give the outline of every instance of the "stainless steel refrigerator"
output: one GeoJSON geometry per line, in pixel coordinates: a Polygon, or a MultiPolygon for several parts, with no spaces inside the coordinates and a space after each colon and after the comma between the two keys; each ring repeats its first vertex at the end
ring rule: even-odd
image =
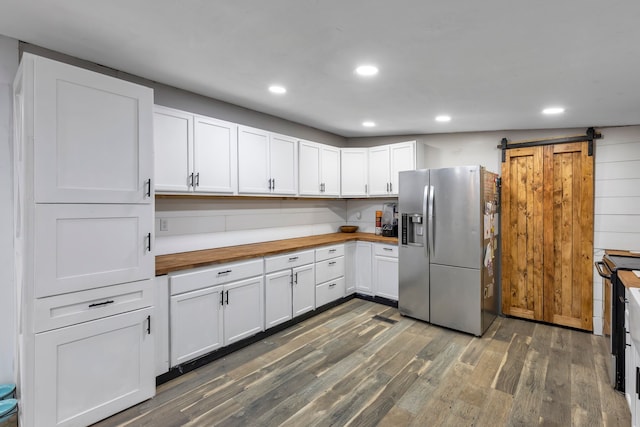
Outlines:
{"type": "Polygon", "coordinates": [[[453,329],[481,336],[495,318],[498,311],[498,285],[497,268],[499,199],[498,194],[498,175],[486,171],[482,166],[461,166],[461,167],[400,172],[398,209],[399,217],[399,307],[401,314],[453,329]]]}

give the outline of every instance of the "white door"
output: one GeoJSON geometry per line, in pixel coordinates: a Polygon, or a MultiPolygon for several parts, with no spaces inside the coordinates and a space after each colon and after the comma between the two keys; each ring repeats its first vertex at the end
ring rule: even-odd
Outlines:
{"type": "Polygon", "coordinates": [[[37,56],[25,54],[23,60],[24,67],[34,66],[33,133],[34,142],[35,201],[42,203],[152,203],[153,195],[150,183],[153,173],[153,89],[37,56]]]}
{"type": "Polygon", "coordinates": [[[341,151],[341,196],[367,196],[368,174],[368,149],[364,148],[343,148],[341,151]]]}
{"type": "Polygon", "coordinates": [[[231,194],[236,193],[237,181],[237,125],[219,120],[204,117],[196,116],[194,124],[195,128],[194,147],[194,189],[198,192],[222,193],[231,194]]]}
{"type": "Polygon", "coordinates": [[[189,178],[192,169],[193,129],[193,115],[176,110],[156,106],[154,113],[154,165],[155,187],[156,191],[185,192],[190,191],[189,178]]]}
{"type": "Polygon", "coordinates": [[[328,196],[339,196],[340,192],[340,149],[338,148],[327,146],[321,146],[321,172],[322,194],[328,196]]]}
{"type": "Polygon", "coordinates": [[[170,303],[170,362],[172,367],[188,361],[217,349],[223,345],[222,286],[216,286],[204,289],[171,296],[170,303]]]}
{"type": "Polygon", "coordinates": [[[224,343],[227,345],[253,335],[264,330],[263,291],[263,276],[252,278],[224,285],[224,338],[224,343]]]}
{"type": "Polygon", "coordinates": [[[270,141],[270,173],[272,181],[272,193],[277,194],[297,194],[297,167],[298,163],[297,152],[297,141],[292,138],[280,135],[271,134],[270,141]]]}
{"type": "Polygon", "coordinates": [[[315,267],[313,263],[308,265],[299,267],[293,269],[293,316],[295,317],[315,309],[315,267]]]}
{"type": "Polygon", "coordinates": [[[152,278],[155,274],[155,259],[153,251],[153,213],[151,205],[113,205],[91,204],[84,205],[66,204],[36,204],[35,209],[35,228],[34,235],[38,236],[33,263],[33,270],[35,274],[35,294],[36,298],[89,289],[110,285],[152,278]]]}
{"type": "Polygon", "coordinates": [[[271,190],[271,178],[269,168],[269,133],[261,130],[242,126],[238,126],[238,191],[241,193],[269,193],[271,190]]]}
{"type": "Polygon", "coordinates": [[[138,310],[35,335],[35,374],[38,379],[33,402],[35,426],[39,427],[88,425],[152,397],[155,393],[153,320],[151,316],[153,309],[149,308],[138,310]]]}
{"type": "Polygon", "coordinates": [[[398,301],[398,258],[375,256],[374,261],[374,270],[373,272],[375,295],[398,301]]]}
{"type": "Polygon", "coordinates": [[[373,258],[372,244],[368,242],[356,242],[356,292],[373,295],[373,270],[372,266],[373,258]]]}
{"type": "Polygon", "coordinates": [[[299,146],[299,191],[300,195],[317,195],[321,194],[320,165],[320,145],[313,143],[304,141],[300,141],[299,146]]]}
{"type": "Polygon", "coordinates": [[[369,148],[369,195],[388,195],[390,192],[390,169],[389,146],[381,146],[379,147],[373,147],[369,148]]]}
{"type": "Polygon", "coordinates": [[[265,275],[265,326],[267,329],[289,320],[292,318],[292,273],[291,269],[281,271],[265,275]]]}
{"type": "Polygon", "coordinates": [[[390,145],[390,162],[391,166],[390,177],[390,192],[394,194],[398,194],[399,182],[399,171],[416,170],[416,144],[414,140],[409,142],[394,144],[390,145]]]}

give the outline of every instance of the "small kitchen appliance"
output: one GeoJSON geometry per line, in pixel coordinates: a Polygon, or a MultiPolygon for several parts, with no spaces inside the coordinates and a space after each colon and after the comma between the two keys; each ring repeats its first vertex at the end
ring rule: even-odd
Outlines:
{"type": "Polygon", "coordinates": [[[381,225],[382,229],[382,235],[388,237],[398,237],[397,203],[384,203],[383,205],[381,225]]]}

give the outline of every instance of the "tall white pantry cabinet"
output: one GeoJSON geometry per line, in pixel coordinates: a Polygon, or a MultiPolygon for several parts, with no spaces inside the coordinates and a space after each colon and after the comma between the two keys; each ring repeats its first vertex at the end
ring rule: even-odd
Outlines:
{"type": "Polygon", "coordinates": [[[14,83],[14,145],[15,267],[18,298],[18,377],[21,426],[85,426],[153,396],[155,392],[153,314],[154,255],[153,250],[153,93],[151,89],[114,78],[25,53],[14,83]]]}

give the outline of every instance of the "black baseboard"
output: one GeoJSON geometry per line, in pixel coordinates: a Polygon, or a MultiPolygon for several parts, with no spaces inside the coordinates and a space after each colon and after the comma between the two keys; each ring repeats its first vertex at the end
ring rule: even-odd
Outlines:
{"type": "Polygon", "coordinates": [[[172,368],[167,372],[156,377],[156,386],[160,385],[191,371],[221,358],[283,330],[332,308],[342,304],[354,298],[359,298],[393,307],[397,307],[397,302],[384,298],[367,296],[359,294],[353,294],[327,304],[267,330],[227,346],[219,349],[188,362],[179,365],[172,368]]]}

